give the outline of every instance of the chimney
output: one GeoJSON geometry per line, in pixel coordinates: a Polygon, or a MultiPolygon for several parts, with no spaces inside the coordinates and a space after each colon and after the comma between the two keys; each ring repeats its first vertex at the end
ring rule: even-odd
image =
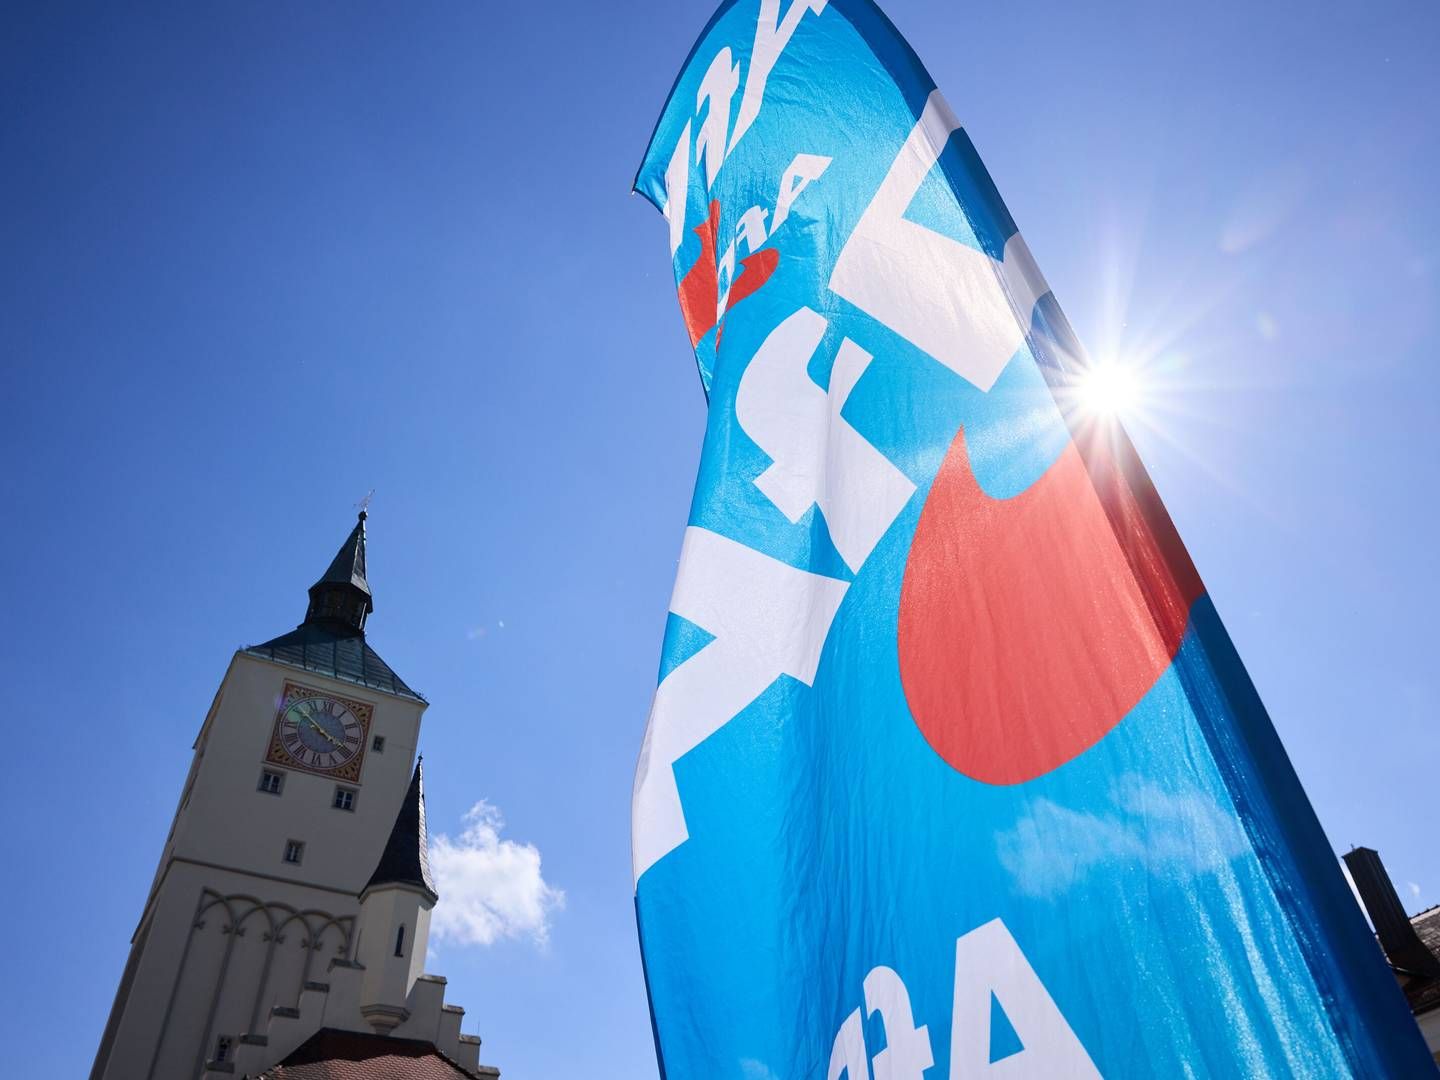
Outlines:
{"type": "Polygon", "coordinates": [[[1407,915],[1377,852],[1366,847],[1356,847],[1343,856],[1358,893],[1375,929],[1383,951],[1393,967],[1407,974],[1440,978],[1440,961],[1421,941],[1407,915]]]}

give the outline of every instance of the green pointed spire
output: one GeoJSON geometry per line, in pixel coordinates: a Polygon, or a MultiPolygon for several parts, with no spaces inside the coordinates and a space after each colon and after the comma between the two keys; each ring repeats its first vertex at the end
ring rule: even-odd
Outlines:
{"type": "Polygon", "coordinates": [[[368,512],[361,510],[356,524],[324,574],[309,590],[310,601],[305,620],[306,625],[323,622],[343,625],[362,633],[367,616],[373,611],[373,601],[366,577],[366,547],[365,524],[368,512]]]}
{"type": "Polygon", "coordinates": [[[428,861],[428,839],[425,816],[422,757],[417,760],[412,779],[380,859],[362,894],[372,889],[388,885],[400,884],[424,891],[433,905],[438,898],[428,861]]]}

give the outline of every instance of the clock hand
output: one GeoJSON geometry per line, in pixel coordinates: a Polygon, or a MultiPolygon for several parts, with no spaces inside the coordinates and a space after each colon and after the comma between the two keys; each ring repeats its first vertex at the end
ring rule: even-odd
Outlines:
{"type": "Polygon", "coordinates": [[[343,752],[348,748],[339,740],[323,729],[320,729],[323,736],[338,750],[343,752]]]}
{"type": "Polygon", "coordinates": [[[306,718],[312,728],[339,750],[346,750],[345,745],[335,738],[316,721],[313,716],[307,715],[306,718]]]}

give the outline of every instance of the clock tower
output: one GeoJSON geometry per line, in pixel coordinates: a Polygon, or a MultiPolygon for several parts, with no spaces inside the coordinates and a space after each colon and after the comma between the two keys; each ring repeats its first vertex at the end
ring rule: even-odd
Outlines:
{"type": "Polygon", "coordinates": [[[235,653],[196,738],[192,761],[92,1070],[91,1080],[194,1080],[262,1073],[314,1037],[426,1042],[462,1075],[498,1076],[477,1065],[479,1039],[459,1034],[463,1010],[443,1003],[444,979],[422,974],[431,908],[437,897],[426,854],[423,782],[416,752],[425,699],[402,680],[367,642],[364,626],[374,607],[366,572],[365,511],[323,575],[311,587],[304,622],[286,634],[235,653]]]}

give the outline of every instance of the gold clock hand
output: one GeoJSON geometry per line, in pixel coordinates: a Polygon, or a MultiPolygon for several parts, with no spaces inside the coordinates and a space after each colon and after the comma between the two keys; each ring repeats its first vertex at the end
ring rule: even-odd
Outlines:
{"type": "Polygon", "coordinates": [[[328,741],[339,750],[344,750],[346,746],[322,728],[318,728],[323,736],[328,741]]]}
{"type": "Polygon", "coordinates": [[[306,717],[313,729],[317,732],[339,750],[344,750],[346,747],[321,726],[312,716],[307,715],[306,717]]]}

